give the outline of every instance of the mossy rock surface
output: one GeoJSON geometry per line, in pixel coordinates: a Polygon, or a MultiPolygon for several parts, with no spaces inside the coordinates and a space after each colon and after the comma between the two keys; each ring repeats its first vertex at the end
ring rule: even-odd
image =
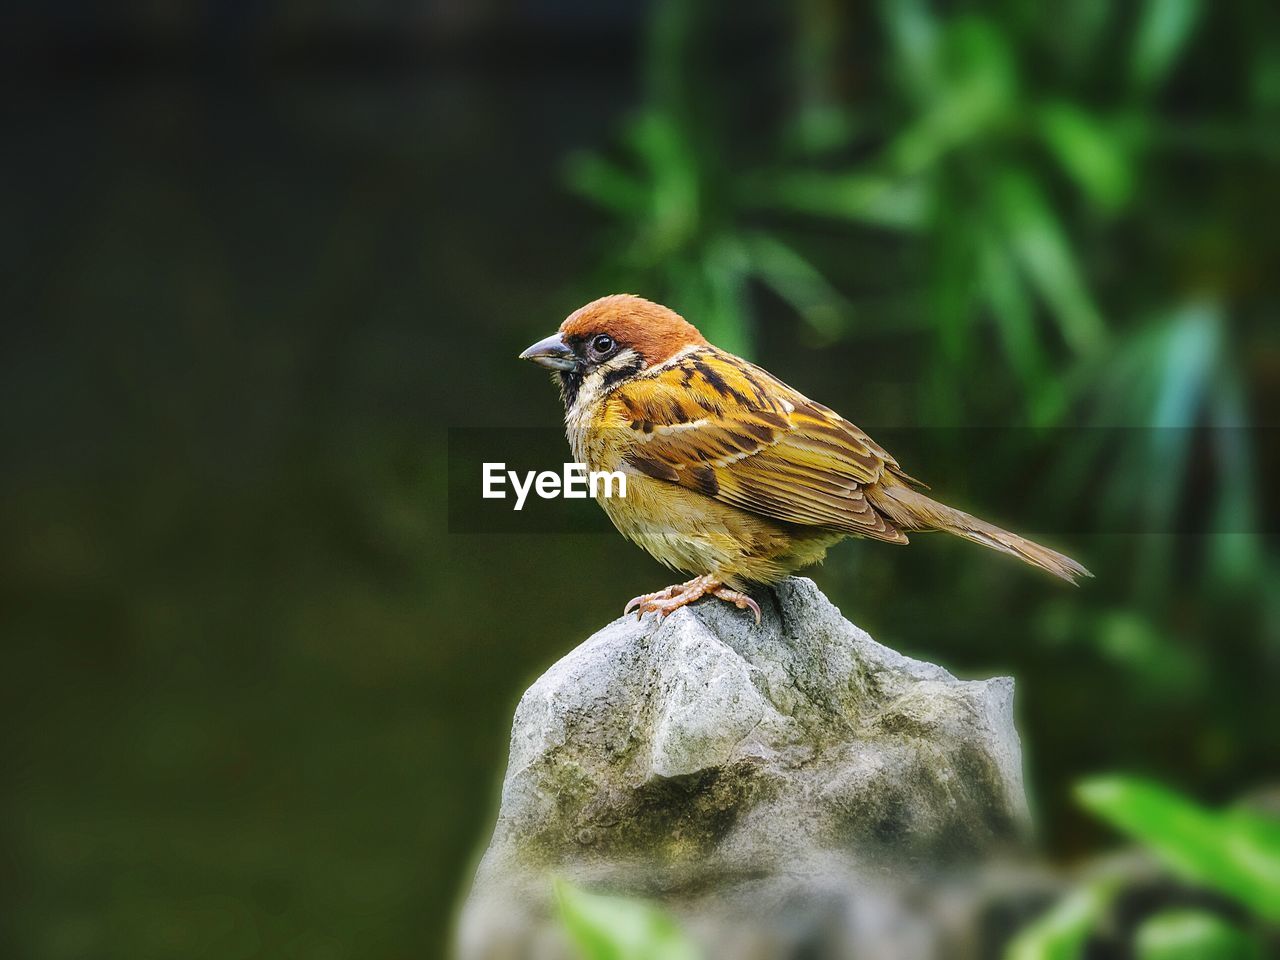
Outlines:
{"type": "Polygon", "coordinates": [[[503,955],[496,943],[555,933],[529,933],[550,915],[550,875],[565,876],[594,889],[648,896],[687,916],[762,917],[813,892],[820,903],[864,885],[861,880],[959,867],[1020,847],[1028,827],[1018,738],[1012,721],[1012,679],[961,681],[940,667],[907,658],[877,643],[842,616],[809,579],[793,578],[758,596],[765,615],[762,623],[718,600],[702,601],[664,620],[619,618],[557,662],[525,693],[516,711],[498,821],[462,917],[460,951],[467,959],[503,955]]]}

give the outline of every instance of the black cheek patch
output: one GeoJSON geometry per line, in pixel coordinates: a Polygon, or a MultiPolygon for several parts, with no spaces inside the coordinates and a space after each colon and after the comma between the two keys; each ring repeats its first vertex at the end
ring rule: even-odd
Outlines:
{"type": "Polygon", "coordinates": [[[583,376],[579,370],[563,371],[559,373],[561,392],[566,408],[571,407],[575,401],[582,386],[583,376]]]}
{"type": "Polygon", "coordinates": [[[607,390],[618,383],[633,376],[643,368],[643,361],[638,358],[634,361],[623,367],[607,372],[604,377],[602,383],[603,390],[607,390]]]}

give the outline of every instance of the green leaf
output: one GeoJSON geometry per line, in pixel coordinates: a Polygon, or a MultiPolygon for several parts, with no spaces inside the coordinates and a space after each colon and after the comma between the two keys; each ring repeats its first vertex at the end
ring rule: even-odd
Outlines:
{"type": "Polygon", "coordinates": [[[918,99],[923,99],[935,92],[939,84],[938,29],[937,20],[928,4],[919,0],[881,0],[878,6],[880,17],[893,47],[894,68],[904,86],[918,99]]]}
{"type": "Polygon", "coordinates": [[[1158,785],[1127,777],[1106,777],[1089,780],[1077,787],[1077,797],[1086,808],[1147,847],[1184,880],[1205,886],[1237,899],[1271,921],[1280,921],[1280,821],[1242,810],[1210,811],[1158,785]]]}
{"type": "Polygon", "coordinates": [[[561,880],[556,880],[555,891],[563,926],[586,960],[698,960],[702,954],[666,914],[651,904],[630,898],[592,894],[561,880]]]}
{"type": "Polygon", "coordinates": [[[892,170],[902,176],[916,176],[930,171],[951,151],[962,145],[980,142],[1015,112],[1020,86],[1013,54],[1003,31],[989,20],[975,16],[962,16],[949,23],[945,35],[942,80],[924,103],[919,117],[902,131],[886,149],[886,161],[892,170]]]}
{"type": "Polygon", "coordinates": [[[1261,532],[1262,526],[1257,519],[1257,505],[1260,499],[1255,488],[1255,478],[1259,476],[1250,435],[1248,408],[1241,374],[1229,364],[1224,364],[1211,400],[1209,415],[1212,432],[1213,454],[1217,463],[1220,492],[1215,504],[1211,529],[1215,531],[1209,543],[1209,572],[1223,584],[1260,583],[1267,574],[1261,532]]]}
{"type": "Polygon", "coordinates": [[[1257,939],[1217,915],[1197,910],[1171,910],[1156,915],[1144,921],[1135,933],[1135,960],[1263,960],[1263,948],[1257,939]]]}
{"type": "Polygon", "coordinates": [[[1039,383],[1045,377],[1045,364],[1036,333],[1032,305],[1022,280],[1012,259],[997,238],[989,237],[982,250],[981,269],[982,288],[988,305],[993,315],[1005,354],[1022,382],[1028,386],[1039,383]]]}
{"type": "Polygon", "coordinates": [[[722,234],[712,239],[707,245],[701,264],[703,279],[707,293],[706,311],[700,314],[703,332],[711,341],[740,356],[749,357],[753,355],[752,332],[746,302],[746,284],[750,263],[741,243],[732,234],[722,234]]]}
{"type": "Polygon", "coordinates": [[[1000,178],[997,195],[1009,241],[1024,269],[1039,293],[1053,311],[1064,339],[1079,354],[1090,354],[1105,341],[1107,335],[1102,319],[1087,290],[1069,242],[1060,224],[1037,184],[1028,176],[1019,172],[1008,172],[1000,178]]]}
{"type": "Polygon", "coordinates": [[[1165,79],[1190,35],[1201,12],[1200,0],[1146,0],[1137,29],[1131,63],[1133,81],[1139,90],[1149,91],[1165,79]]]}
{"type": "Polygon", "coordinates": [[[1165,700],[1170,701],[1184,700],[1198,689],[1206,674],[1203,658],[1172,641],[1146,617],[1132,610],[1111,610],[1098,617],[1093,635],[1093,642],[1098,654],[1118,667],[1131,673],[1135,679],[1135,701],[1165,700]]]}
{"type": "Polygon", "coordinates": [[[1107,879],[1087,885],[1069,893],[1050,909],[1019,932],[1006,949],[1003,960],[1078,960],[1091,931],[1098,926],[1114,894],[1117,884],[1115,880],[1107,879]]]}
{"type": "Polygon", "coordinates": [[[819,216],[846,219],[875,226],[905,230],[919,230],[924,224],[928,207],[928,194],[922,181],[869,174],[835,174],[816,172],[795,172],[773,177],[756,183],[746,199],[757,205],[763,204],[819,216]]]}
{"type": "Polygon", "coordinates": [[[833,340],[846,330],[844,319],[851,309],[845,297],[828,282],[819,270],[794,249],[770,234],[758,233],[747,237],[747,249],[755,276],[791,305],[816,333],[828,340],[833,340]]]}
{"type": "Polygon", "coordinates": [[[656,111],[649,111],[641,116],[628,131],[628,141],[646,167],[651,185],[648,195],[650,221],[647,225],[651,247],[656,259],[678,249],[696,233],[701,213],[699,178],[700,162],[683,129],[672,116],[656,111]]]}
{"type": "MultiPolygon", "coordinates": [[[[946,210],[938,219],[939,223],[934,242],[936,252],[930,276],[929,291],[930,312],[938,335],[938,357],[963,377],[967,359],[975,344],[970,332],[975,318],[974,305],[980,293],[973,280],[980,265],[980,239],[973,228],[977,219],[960,214],[948,216],[946,210]]],[[[943,389],[939,397],[944,411],[956,407],[950,396],[956,385],[938,382],[934,385],[943,389]]]]}
{"type": "MultiPolygon", "coordinates": [[[[1157,345],[1146,354],[1157,377],[1147,421],[1152,429],[1146,433],[1146,442],[1135,448],[1145,459],[1127,474],[1142,486],[1133,488],[1116,503],[1117,510],[1127,510],[1143,517],[1149,530],[1173,530],[1179,508],[1179,497],[1184,494],[1195,470],[1192,429],[1202,416],[1205,399],[1209,397],[1222,349],[1221,324],[1216,306],[1209,303],[1189,303],[1169,315],[1157,345]]],[[[1141,583],[1152,597],[1166,587],[1171,570],[1171,556],[1150,537],[1143,542],[1144,562],[1139,565],[1141,583]]]]}
{"type": "Polygon", "coordinates": [[[581,196],[617,213],[633,215],[644,211],[648,200],[648,188],[630,173],[591,152],[581,152],[570,155],[565,163],[565,175],[569,187],[581,196]]]}
{"type": "Polygon", "coordinates": [[[1132,178],[1127,153],[1121,138],[1077,105],[1062,101],[1047,104],[1039,109],[1039,129],[1044,140],[1068,174],[1072,176],[1093,201],[1106,210],[1115,211],[1127,202],[1132,192],[1132,178]]]}

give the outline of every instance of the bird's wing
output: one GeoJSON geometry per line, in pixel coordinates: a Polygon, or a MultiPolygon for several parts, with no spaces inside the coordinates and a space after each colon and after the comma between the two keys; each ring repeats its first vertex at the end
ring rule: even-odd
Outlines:
{"type": "Polygon", "coordinates": [[[893,458],[858,428],[824,406],[811,401],[760,368],[712,347],[684,355],[651,375],[622,383],[608,395],[606,415],[611,426],[626,433],[624,459],[632,468],[652,478],[676,484],[764,517],[802,525],[821,526],[878,539],[905,542],[906,537],[864,497],[864,488],[883,479],[887,472],[908,481],[893,458]]]}

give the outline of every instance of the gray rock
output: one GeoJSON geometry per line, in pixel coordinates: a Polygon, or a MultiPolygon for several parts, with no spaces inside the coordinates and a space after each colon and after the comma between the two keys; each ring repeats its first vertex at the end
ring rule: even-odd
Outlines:
{"type": "Polygon", "coordinates": [[[720,601],[703,601],[664,620],[621,618],[598,632],[547,671],[524,695],[516,711],[498,821],[462,915],[457,952],[466,960],[567,955],[551,917],[550,876],[564,876],[592,889],[658,899],[700,934],[713,956],[789,956],[793,950],[818,944],[817,955],[929,956],[936,945],[932,929],[915,921],[902,892],[917,883],[960,874],[973,862],[1017,849],[1028,828],[1019,743],[1012,719],[1013,680],[960,681],[942,668],[896,654],[844,619],[809,579],[793,578],[760,596],[763,624],[720,601]]]}

